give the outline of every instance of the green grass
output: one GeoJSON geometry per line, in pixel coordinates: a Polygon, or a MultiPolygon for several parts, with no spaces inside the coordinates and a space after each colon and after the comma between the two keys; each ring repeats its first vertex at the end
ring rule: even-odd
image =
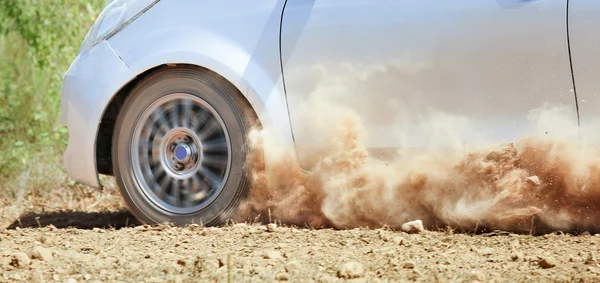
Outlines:
{"type": "Polygon", "coordinates": [[[87,31],[104,5],[105,1],[89,0],[0,0],[0,208],[14,202],[34,196],[42,196],[48,192],[73,185],[65,174],[60,158],[66,145],[67,137],[66,130],[59,122],[60,94],[63,75],[76,55],[87,31]]]}

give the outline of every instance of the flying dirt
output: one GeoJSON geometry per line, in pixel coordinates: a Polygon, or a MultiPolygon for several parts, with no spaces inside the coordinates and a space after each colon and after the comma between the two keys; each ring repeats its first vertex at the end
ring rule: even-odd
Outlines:
{"type": "MultiPolygon", "coordinates": [[[[247,164],[254,183],[248,199],[238,214],[237,220],[259,219],[294,225],[343,229],[362,227],[376,228],[385,227],[396,229],[408,221],[419,219],[430,229],[451,227],[460,231],[481,231],[502,230],[518,233],[537,234],[557,231],[568,232],[600,232],[600,153],[597,148],[583,142],[575,142],[565,136],[573,133],[554,135],[543,134],[524,137],[512,143],[482,147],[466,151],[462,148],[416,152],[399,150],[385,159],[375,155],[364,144],[364,127],[359,116],[349,110],[328,104],[325,111],[314,111],[314,119],[306,122],[314,125],[315,136],[320,136],[325,143],[308,158],[314,160],[310,169],[304,171],[294,151],[281,147],[268,129],[257,129],[251,134],[252,152],[247,164]],[[323,127],[323,123],[336,126],[323,127]]],[[[537,113],[538,124],[556,132],[565,130],[555,128],[560,122],[560,108],[549,108],[537,113]]]]}

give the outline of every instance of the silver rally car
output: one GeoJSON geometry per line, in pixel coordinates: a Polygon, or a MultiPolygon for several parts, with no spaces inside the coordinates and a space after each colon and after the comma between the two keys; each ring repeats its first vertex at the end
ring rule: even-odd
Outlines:
{"type": "MultiPolygon", "coordinates": [[[[98,16],[86,37],[77,56],[64,77],[61,105],[61,120],[69,129],[69,139],[63,162],[71,178],[83,184],[100,188],[99,174],[114,175],[129,208],[143,223],[219,224],[231,217],[248,192],[250,182],[243,166],[248,152],[248,132],[255,123],[272,129],[285,146],[294,148],[300,159],[311,151],[313,137],[299,125],[310,115],[305,106],[310,99],[333,92],[340,93],[337,103],[359,114],[367,130],[369,148],[419,147],[437,138],[419,129],[420,118],[433,113],[445,113],[452,117],[465,117],[471,123],[457,130],[458,139],[467,144],[510,141],[536,130],[537,121],[531,118],[532,111],[549,105],[564,108],[562,122],[575,127],[596,121],[600,100],[600,1],[592,0],[275,0],[250,1],[229,0],[113,0],[98,16]]],[[[579,136],[591,135],[598,130],[579,127],[579,136]]]]}

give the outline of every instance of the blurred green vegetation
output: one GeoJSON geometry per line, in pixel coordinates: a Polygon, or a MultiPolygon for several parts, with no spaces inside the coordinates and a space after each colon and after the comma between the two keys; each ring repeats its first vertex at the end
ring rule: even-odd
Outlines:
{"type": "Polygon", "coordinates": [[[10,200],[46,186],[54,186],[61,182],[67,182],[60,159],[67,140],[66,130],[59,122],[60,97],[62,78],[68,67],[77,54],[83,38],[106,1],[90,0],[0,0],[0,196],[10,200]]]}

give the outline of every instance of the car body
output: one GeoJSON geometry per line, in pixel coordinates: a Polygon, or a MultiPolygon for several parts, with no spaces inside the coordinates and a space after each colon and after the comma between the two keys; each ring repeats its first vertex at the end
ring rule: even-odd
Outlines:
{"type": "MultiPolygon", "coordinates": [[[[251,107],[262,125],[273,129],[283,144],[296,149],[300,161],[316,144],[313,136],[298,125],[307,118],[306,104],[312,97],[325,96],[359,114],[368,130],[368,148],[385,148],[437,146],[507,142],[540,130],[538,119],[532,117],[532,111],[553,107],[562,109],[561,123],[579,132],[579,136],[594,136],[596,129],[581,125],[593,125],[597,118],[596,108],[600,103],[600,36],[598,32],[600,3],[590,0],[459,0],[450,2],[438,0],[417,1],[403,0],[328,0],[200,1],[196,0],[118,1],[114,4],[132,3],[125,14],[127,19],[91,45],[89,38],[65,75],[61,103],[61,121],[69,128],[69,139],[64,161],[68,174],[77,181],[93,187],[101,187],[98,174],[114,174],[112,140],[121,105],[133,88],[150,73],[160,68],[176,68],[181,65],[198,66],[213,72],[235,87],[251,107]],[[452,133],[443,133],[446,128],[454,129],[452,133]],[[444,123],[430,123],[433,119],[444,123]]],[[[111,19],[99,18],[96,27],[111,19]]]]}

